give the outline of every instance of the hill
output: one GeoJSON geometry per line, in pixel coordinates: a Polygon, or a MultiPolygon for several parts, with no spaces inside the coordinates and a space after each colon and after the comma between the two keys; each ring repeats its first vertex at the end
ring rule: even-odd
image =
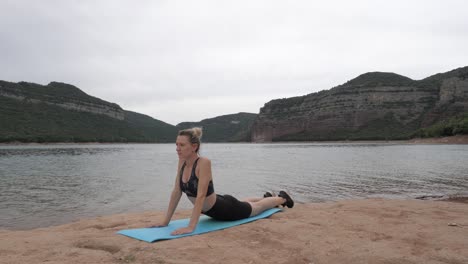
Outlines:
{"type": "Polygon", "coordinates": [[[250,141],[250,129],[257,115],[258,114],[242,113],[219,116],[214,118],[205,119],[199,122],[185,122],[181,123],[176,126],[178,130],[194,127],[203,127],[203,136],[202,140],[206,142],[229,142],[250,141]]]}
{"type": "Polygon", "coordinates": [[[252,142],[273,141],[344,140],[375,140],[406,139],[417,136],[431,136],[468,133],[468,67],[463,67],[444,73],[440,73],[418,81],[394,73],[376,72],[365,73],[343,84],[331,89],[296,97],[272,100],[263,106],[252,128],[252,142]]]}
{"type": "Polygon", "coordinates": [[[23,82],[16,83],[0,81],[0,142],[134,142],[157,143],[174,142],[179,129],[197,126],[204,126],[204,142],[234,142],[250,140],[250,128],[257,114],[240,113],[207,119],[200,122],[185,122],[175,126],[139,113],[124,110],[120,106],[89,95],[73,85],[63,83],[53,82],[45,86],[33,83],[23,82]]]}
{"type": "Polygon", "coordinates": [[[25,82],[15,83],[0,81],[0,138],[0,142],[130,142],[172,142],[176,131],[174,126],[141,114],[123,110],[120,106],[88,95],[76,87],[68,84],[53,82],[45,86],[25,82]]]}

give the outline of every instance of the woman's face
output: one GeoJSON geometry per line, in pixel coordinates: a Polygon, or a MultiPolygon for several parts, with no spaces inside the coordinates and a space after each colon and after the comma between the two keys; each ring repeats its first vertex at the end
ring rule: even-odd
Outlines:
{"type": "Polygon", "coordinates": [[[195,151],[197,147],[197,144],[192,144],[189,140],[188,136],[178,136],[176,142],[176,150],[179,157],[180,158],[185,159],[190,157],[195,151]]]}

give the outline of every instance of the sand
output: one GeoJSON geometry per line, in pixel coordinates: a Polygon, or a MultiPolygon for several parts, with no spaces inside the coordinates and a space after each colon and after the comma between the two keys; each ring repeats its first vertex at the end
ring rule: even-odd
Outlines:
{"type": "MultiPolygon", "coordinates": [[[[148,212],[136,214],[115,215],[83,220],[66,225],[22,231],[0,230],[0,263],[276,263],[451,263],[455,264],[468,263],[468,204],[461,202],[409,200],[365,199],[323,203],[298,204],[292,209],[287,209],[268,218],[228,229],[195,236],[152,243],[143,242],[116,234],[120,229],[146,227],[162,216],[163,212],[148,212]]],[[[174,219],[190,217],[190,210],[176,212],[174,219]]]]}

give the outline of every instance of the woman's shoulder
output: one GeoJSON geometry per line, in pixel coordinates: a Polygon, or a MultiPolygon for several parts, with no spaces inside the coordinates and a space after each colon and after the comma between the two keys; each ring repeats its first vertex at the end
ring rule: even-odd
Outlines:
{"type": "Polygon", "coordinates": [[[211,164],[211,160],[205,157],[199,157],[198,163],[201,164],[211,164]]]}

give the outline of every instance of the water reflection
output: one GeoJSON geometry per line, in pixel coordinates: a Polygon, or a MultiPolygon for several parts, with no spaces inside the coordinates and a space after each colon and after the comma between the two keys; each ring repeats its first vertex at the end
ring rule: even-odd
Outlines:
{"type": "Polygon", "coordinates": [[[100,145],[89,146],[65,145],[45,145],[43,146],[26,147],[10,146],[2,146],[0,149],[0,157],[5,156],[11,157],[14,156],[63,156],[86,155],[91,155],[102,154],[111,152],[122,151],[122,148],[111,147],[107,147],[100,145]]]}

